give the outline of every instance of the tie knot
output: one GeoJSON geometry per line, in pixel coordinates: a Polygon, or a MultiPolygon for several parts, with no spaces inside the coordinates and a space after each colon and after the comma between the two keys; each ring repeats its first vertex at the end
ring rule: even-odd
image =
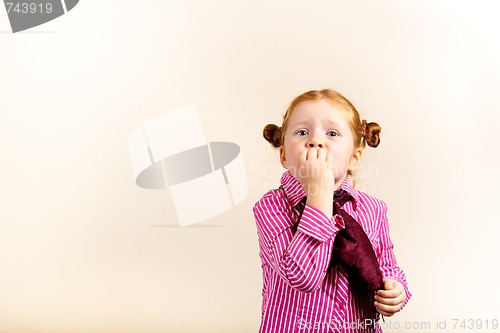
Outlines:
{"type": "Polygon", "coordinates": [[[341,189],[334,192],[334,203],[336,203],[339,208],[343,206],[346,202],[350,200],[351,196],[348,192],[342,189],[341,189]]]}

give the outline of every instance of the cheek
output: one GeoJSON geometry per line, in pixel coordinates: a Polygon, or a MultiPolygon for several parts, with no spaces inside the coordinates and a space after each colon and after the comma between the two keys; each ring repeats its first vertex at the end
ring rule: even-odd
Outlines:
{"type": "Polygon", "coordinates": [[[340,169],[346,169],[348,166],[350,158],[350,155],[342,151],[334,151],[333,153],[334,161],[334,165],[335,165],[340,169]]]}
{"type": "Polygon", "coordinates": [[[300,151],[299,147],[290,145],[292,146],[287,147],[287,149],[285,149],[285,151],[287,155],[287,157],[291,158],[300,153],[300,151]]]}

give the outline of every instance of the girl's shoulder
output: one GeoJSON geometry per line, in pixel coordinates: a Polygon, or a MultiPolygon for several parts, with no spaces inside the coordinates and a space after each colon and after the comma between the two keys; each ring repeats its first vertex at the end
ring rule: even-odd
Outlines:
{"type": "Polygon", "coordinates": [[[356,201],[355,208],[352,212],[357,220],[362,226],[364,230],[372,242],[373,243],[378,236],[379,238],[379,233],[387,222],[387,204],[382,200],[372,195],[362,191],[356,190],[357,199],[356,201]]]}
{"type": "Polygon", "coordinates": [[[379,212],[384,212],[387,210],[387,206],[386,202],[374,196],[363,191],[358,190],[353,188],[353,194],[352,194],[355,198],[357,207],[365,210],[369,210],[379,212]]]}
{"type": "Polygon", "coordinates": [[[257,202],[264,200],[268,200],[271,198],[285,198],[285,194],[283,189],[281,188],[274,188],[276,189],[271,189],[266,192],[257,202]]]}
{"type": "Polygon", "coordinates": [[[254,210],[257,209],[264,207],[267,207],[271,205],[275,206],[276,205],[283,206],[286,204],[287,200],[286,196],[282,188],[278,188],[276,189],[272,189],[265,193],[254,205],[254,210]]]}

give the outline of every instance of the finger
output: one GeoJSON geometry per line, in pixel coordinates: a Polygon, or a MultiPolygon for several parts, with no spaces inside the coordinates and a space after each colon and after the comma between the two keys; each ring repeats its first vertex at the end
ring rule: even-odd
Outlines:
{"type": "Polygon", "coordinates": [[[326,149],[318,149],[317,156],[318,160],[325,161],[326,161],[327,154],[326,149]]]}
{"type": "Polygon", "coordinates": [[[385,317],[390,317],[394,315],[394,313],[385,311],[378,309],[377,308],[377,312],[384,316],[385,317]]]}
{"type": "Polygon", "coordinates": [[[388,290],[393,289],[397,286],[396,285],[397,281],[393,279],[384,279],[384,289],[388,290]]]}
{"type": "Polygon", "coordinates": [[[306,150],[304,150],[300,152],[299,157],[299,161],[305,162],[307,159],[307,155],[308,151],[306,150]]]}
{"type": "Polygon", "coordinates": [[[394,313],[390,313],[382,310],[381,309],[377,309],[377,312],[384,316],[385,317],[390,317],[394,315],[394,313]]]}
{"type": "Polygon", "coordinates": [[[378,290],[376,294],[377,295],[383,298],[394,298],[398,296],[401,292],[402,291],[395,289],[391,289],[393,290],[378,290]]]}
{"type": "Polygon", "coordinates": [[[386,305],[396,305],[401,304],[403,303],[405,299],[404,295],[401,294],[396,297],[390,298],[386,298],[376,295],[374,298],[376,302],[386,305]]]}
{"type": "Polygon", "coordinates": [[[310,160],[317,159],[317,149],[313,148],[309,148],[307,152],[307,160],[310,160]]]}
{"type": "Polygon", "coordinates": [[[326,160],[327,164],[332,165],[333,163],[333,154],[331,152],[327,152],[326,156],[326,160]]]}
{"type": "Polygon", "coordinates": [[[391,316],[395,313],[399,311],[401,308],[401,306],[397,305],[387,305],[377,302],[374,303],[375,307],[379,313],[385,316],[391,316]]]}
{"type": "Polygon", "coordinates": [[[403,286],[399,281],[392,279],[386,279],[385,278],[384,283],[385,290],[378,290],[376,294],[386,298],[395,297],[401,294],[405,294],[405,291],[403,286]]]}

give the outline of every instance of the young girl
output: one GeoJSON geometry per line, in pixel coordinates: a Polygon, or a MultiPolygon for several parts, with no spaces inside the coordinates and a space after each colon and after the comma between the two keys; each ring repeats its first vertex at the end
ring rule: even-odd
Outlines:
{"type": "Polygon", "coordinates": [[[261,333],[324,332],[381,332],[381,326],[377,325],[378,315],[391,316],[402,309],[410,297],[404,272],[397,265],[389,232],[386,203],[363,192],[355,190],[348,181],[360,160],[362,150],[366,144],[375,148],[379,143],[380,128],[379,124],[362,122],[356,109],[345,97],[333,90],[308,91],[297,97],[287,109],[281,127],[270,124],[264,128],[263,137],[279,150],[280,162],[287,171],[282,175],[280,188],[268,191],[254,206],[263,272],[261,333]]]}

